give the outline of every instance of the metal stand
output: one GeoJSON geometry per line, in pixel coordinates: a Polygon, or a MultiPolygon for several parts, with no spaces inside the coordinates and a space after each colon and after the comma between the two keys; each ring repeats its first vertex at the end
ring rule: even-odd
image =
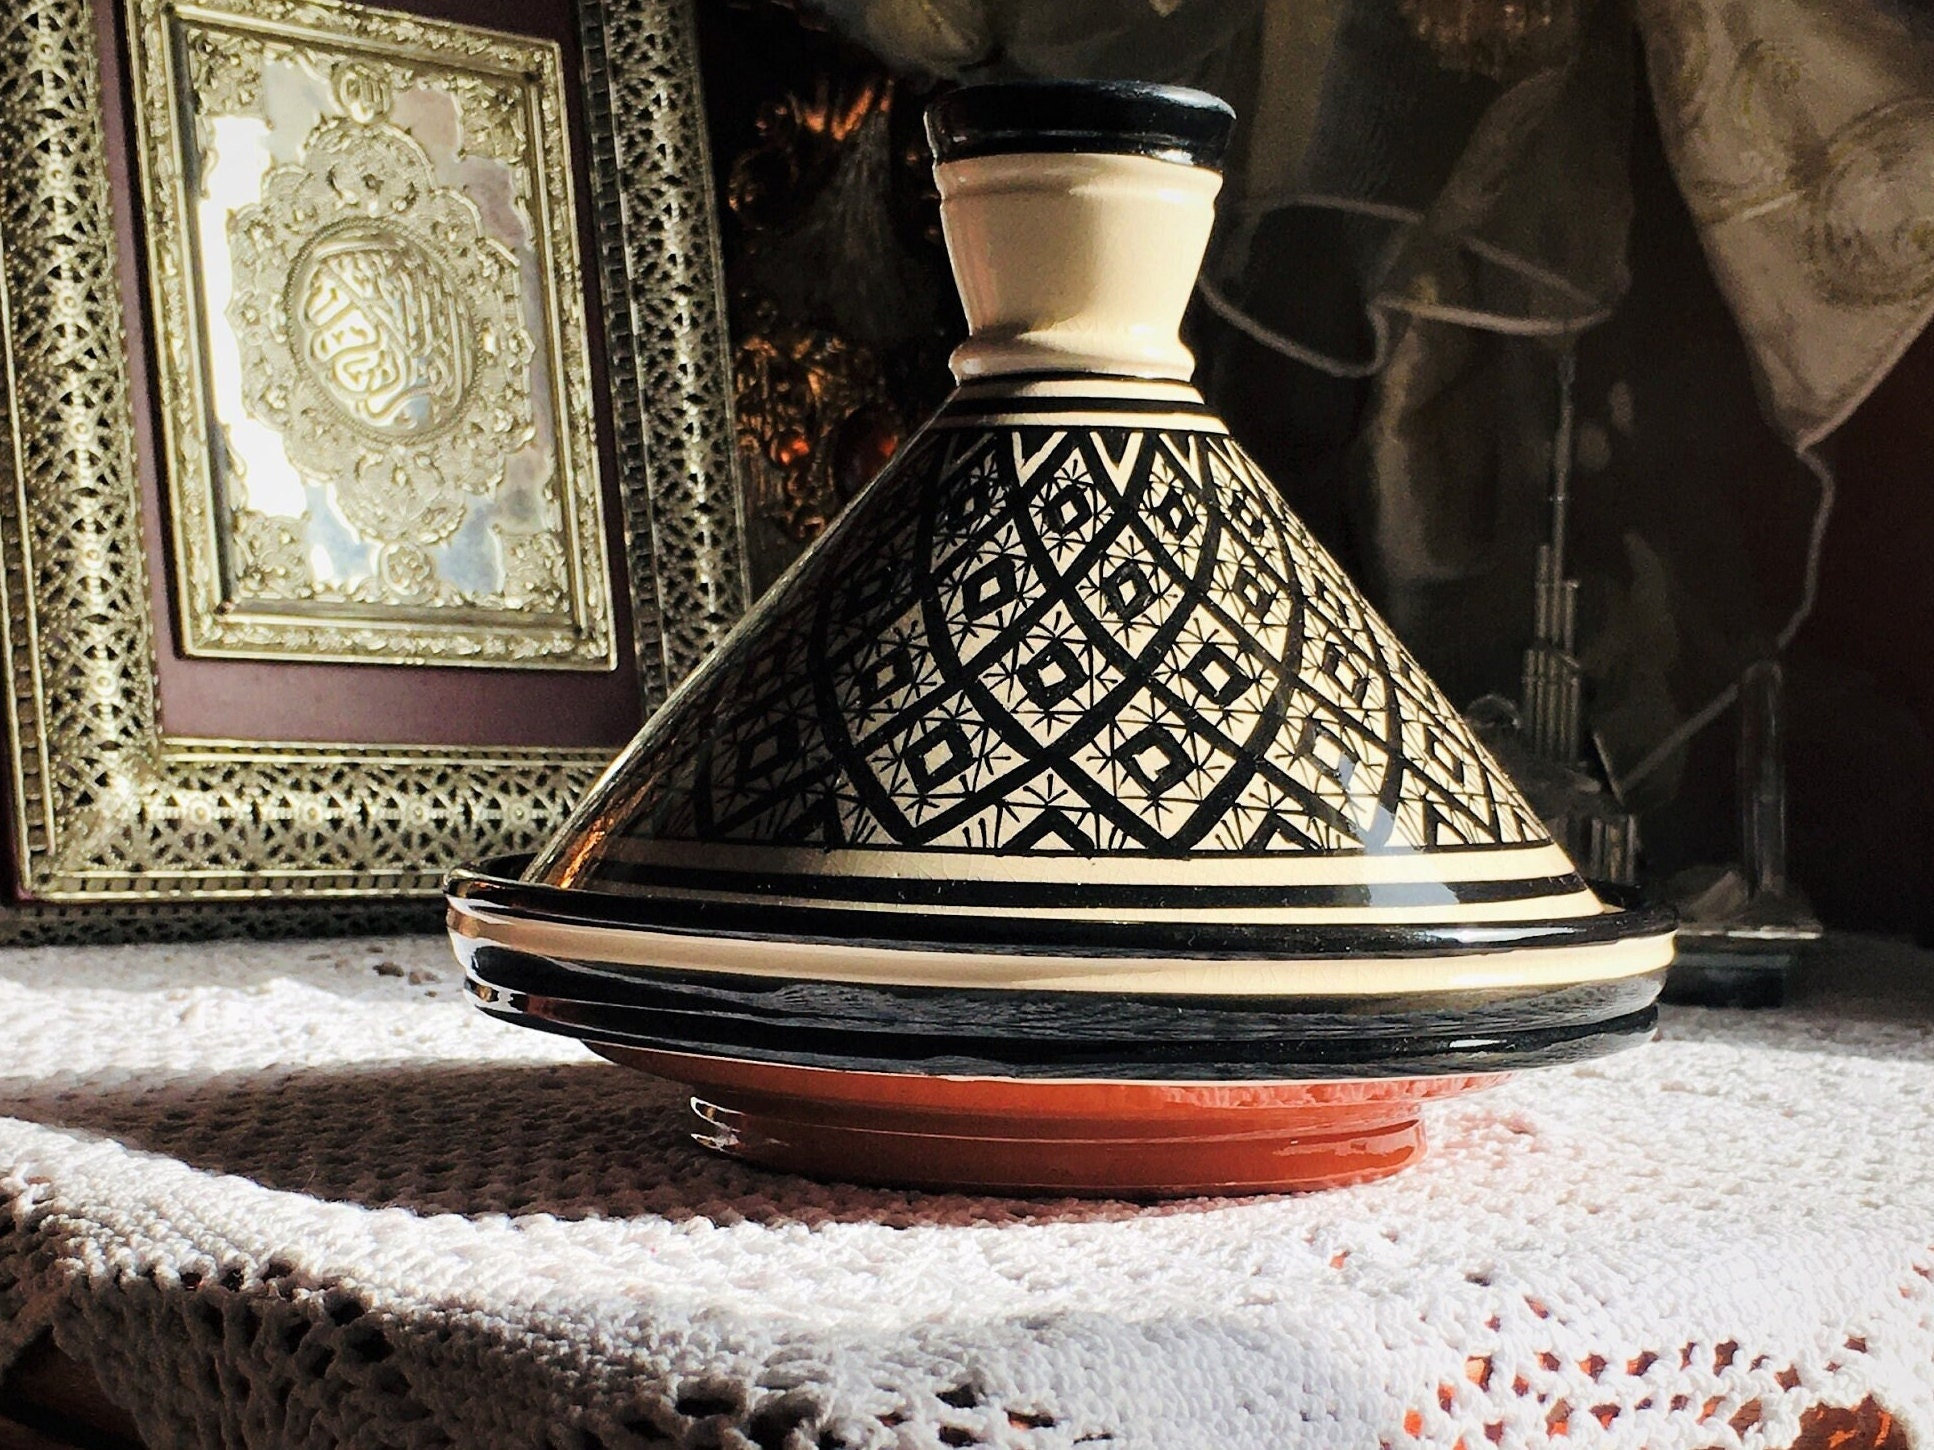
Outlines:
{"type": "Polygon", "coordinates": [[[1559,360],[1559,412],[1553,441],[1549,539],[1538,547],[1534,592],[1533,638],[1524,655],[1521,705],[1490,696],[1472,709],[1473,722],[1554,836],[1591,880],[1629,886],[1636,880],[1638,824],[1585,756],[1583,669],[1576,653],[1578,580],[1564,577],[1573,451],[1575,355],[1568,349],[1559,360]]]}
{"type": "Polygon", "coordinates": [[[1787,875],[1786,800],[1783,736],[1784,671],[1777,660],[1765,659],[1750,666],[1741,676],[1738,702],[1740,725],[1737,767],[1741,859],[1738,867],[1723,874],[1691,900],[1682,903],[1678,953],[1664,992],[1667,1000],[1719,1006],[1775,1006],[1783,1003],[1791,977],[1805,949],[1822,935],[1822,928],[1803,895],[1792,886],[1787,875]]]}

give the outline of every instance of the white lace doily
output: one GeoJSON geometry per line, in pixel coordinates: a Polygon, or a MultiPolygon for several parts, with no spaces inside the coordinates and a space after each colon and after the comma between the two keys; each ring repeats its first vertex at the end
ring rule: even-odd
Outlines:
{"type": "MultiPolygon", "coordinates": [[[[1655,1447],[1934,1444],[1934,1005],[1904,984],[1930,959],[1871,945],[1858,952],[1860,980],[1775,1014],[1668,1011],[1660,1043],[1595,1065],[1540,1074],[1431,1111],[1432,1157],[1386,1183],[1310,1196],[1161,1206],[981,1200],[860,1190],[756,1173],[691,1147],[679,1091],[596,1060],[576,1045],[492,1023],[466,1007],[443,943],[423,940],[16,951],[1,955],[0,1366],[46,1328],[129,1409],[151,1445],[939,1447],[1508,1447],[1547,1443],[1655,1447]]],[[[1856,969],[1847,953],[1817,976],[1844,982],[1856,969]]]]}

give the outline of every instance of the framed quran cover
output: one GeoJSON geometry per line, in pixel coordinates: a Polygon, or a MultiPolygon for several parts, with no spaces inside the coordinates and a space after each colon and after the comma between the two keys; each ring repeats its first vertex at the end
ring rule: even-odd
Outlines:
{"type": "Polygon", "coordinates": [[[532,845],[743,607],[747,585],[708,159],[687,0],[25,0],[0,20],[0,328],[5,410],[0,439],[0,645],[8,674],[4,934],[32,923],[126,920],[327,925],[360,903],[428,896],[451,864],[532,845]]]}

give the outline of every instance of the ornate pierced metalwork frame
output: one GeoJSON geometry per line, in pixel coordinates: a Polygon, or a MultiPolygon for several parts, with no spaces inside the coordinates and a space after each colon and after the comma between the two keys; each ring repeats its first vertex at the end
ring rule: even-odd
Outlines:
{"type": "MultiPolygon", "coordinates": [[[[13,886],[69,921],[68,902],[211,903],[232,926],[235,904],[272,898],[393,897],[431,893],[446,866],[496,851],[525,849],[547,833],[602,763],[603,751],[181,739],[162,733],[130,392],[92,0],[20,0],[0,20],[0,368],[0,556],[0,654],[7,670],[8,809],[13,886]]],[[[746,603],[741,522],[706,142],[689,0],[578,0],[590,117],[592,191],[641,678],[648,708],[717,640],[746,603]]]]}

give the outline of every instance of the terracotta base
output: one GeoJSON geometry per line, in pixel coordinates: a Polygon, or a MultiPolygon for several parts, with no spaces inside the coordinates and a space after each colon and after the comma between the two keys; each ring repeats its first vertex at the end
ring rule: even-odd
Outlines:
{"type": "Polygon", "coordinates": [[[1002,1193],[1154,1198],[1262,1193],[1335,1187],[1384,1177],[1420,1159],[1426,1146],[1418,1103],[1494,1085],[1503,1075],[1333,1082],[1199,1085],[928,1077],[814,1069],[592,1044],[610,1060],[694,1087],[699,1143],[767,1168],[859,1183],[1002,1193]]]}

